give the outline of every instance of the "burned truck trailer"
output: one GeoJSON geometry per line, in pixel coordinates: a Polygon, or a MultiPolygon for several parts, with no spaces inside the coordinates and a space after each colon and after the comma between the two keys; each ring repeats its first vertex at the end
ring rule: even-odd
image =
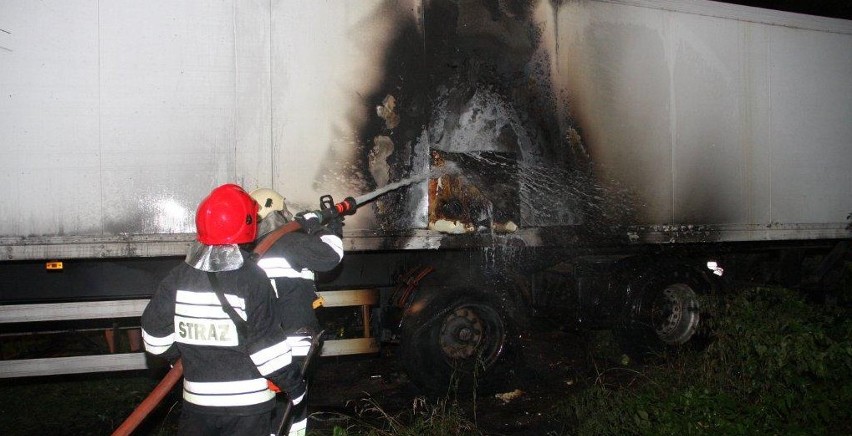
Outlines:
{"type": "Polygon", "coordinates": [[[320,290],[377,289],[382,309],[362,315],[384,317],[371,325],[370,337],[400,342],[401,356],[415,382],[436,388],[453,375],[478,373],[498,366],[524,323],[541,316],[583,328],[615,328],[627,347],[677,346],[690,341],[701,323],[700,295],[720,287],[719,276],[771,278],[789,285],[825,282],[848,256],[852,202],[852,25],[848,21],[769,11],[705,1],[430,1],[147,3],[81,2],[3,4],[0,16],[2,149],[0,241],[3,315],[31,304],[139,301],[149,297],[161,276],[183,257],[194,237],[194,207],[216,185],[233,181],[247,188],[272,187],[285,195],[290,211],[316,209],[321,195],[342,199],[406,180],[413,182],[379,197],[345,220],[345,258],[339,269],[320,276],[320,290]],[[54,262],[64,262],[62,271],[44,269],[54,262]]]}

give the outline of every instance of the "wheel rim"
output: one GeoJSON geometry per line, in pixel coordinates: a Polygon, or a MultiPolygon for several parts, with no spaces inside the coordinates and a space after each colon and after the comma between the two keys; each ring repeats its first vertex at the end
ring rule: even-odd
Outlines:
{"type": "Polygon", "coordinates": [[[688,341],[694,334],[697,329],[699,321],[699,303],[697,295],[687,284],[675,284],[667,287],[658,295],[653,302],[651,310],[651,320],[653,328],[660,340],[669,345],[679,345],[688,341]]]}
{"type": "Polygon", "coordinates": [[[439,342],[440,348],[446,360],[452,365],[457,367],[479,362],[484,368],[496,361],[502,350],[505,339],[505,332],[498,313],[492,308],[486,305],[464,305],[456,308],[444,317],[439,334],[439,342]]]}

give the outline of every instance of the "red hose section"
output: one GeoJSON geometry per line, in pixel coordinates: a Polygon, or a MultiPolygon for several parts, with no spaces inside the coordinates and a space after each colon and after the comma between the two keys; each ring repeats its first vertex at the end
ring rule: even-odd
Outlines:
{"type": "Polygon", "coordinates": [[[254,252],[260,256],[261,256],[282,236],[287,233],[300,229],[301,225],[295,220],[289,222],[286,224],[271,232],[255,247],[254,252]]]}
{"type": "Polygon", "coordinates": [[[164,398],[181,378],[183,374],[182,360],[178,359],[172,368],[153,390],[136,408],[128,417],[112,434],[112,436],[127,436],[131,434],[147,416],[164,398]]]}

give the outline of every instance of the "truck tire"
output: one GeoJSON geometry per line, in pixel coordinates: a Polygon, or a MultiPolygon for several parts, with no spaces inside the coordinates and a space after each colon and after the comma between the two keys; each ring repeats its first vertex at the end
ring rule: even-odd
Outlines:
{"type": "Polygon", "coordinates": [[[505,313],[490,299],[480,294],[473,294],[467,290],[457,290],[453,292],[444,292],[417,300],[410,306],[418,309],[416,313],[409,313],[403,321],[401,340],[401,356],[403,366],[412,381],[427,394],[439,396],[489,391],[498,388],[506,379],[496,376],[498,363],[507,353],[508,331],[505,313]]]}
{"type": "Polygon", "coordinates": [[[687,344],[698,345],[704,341],[699,340],[702,335],[699,328],[701,323],[702,309],[699,296],[709,291],[709,284],[702,280],[700,274],[685,268],[677,268],[666,271],[656,268],[648,271],[628,286],[627,307],[616,332],[623,351],[635,358],[640,358],[669,349],[679,348],[687,344]]]}

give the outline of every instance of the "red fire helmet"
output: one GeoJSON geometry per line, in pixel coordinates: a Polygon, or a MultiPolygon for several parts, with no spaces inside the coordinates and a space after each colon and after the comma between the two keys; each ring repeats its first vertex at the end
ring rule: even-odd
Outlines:
{"type": "Polygon", "coordinates": [[[238,244],[251,242],[256,238],[257,222],[256,216],[258,209],[258,204],[240,186],[233,184],[226,184],[216,188],[199,204],[196,216],[196,225],[198,241],[206,245],[215,245],[238,244]]]}

